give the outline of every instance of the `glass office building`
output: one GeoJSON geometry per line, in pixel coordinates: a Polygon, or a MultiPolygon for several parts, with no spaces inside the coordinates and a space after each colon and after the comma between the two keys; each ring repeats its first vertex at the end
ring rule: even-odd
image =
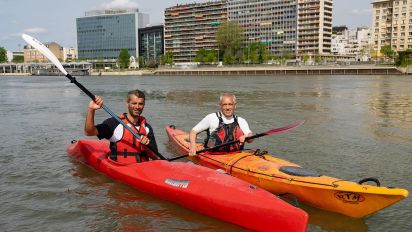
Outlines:
{"type": "Polygon", "coordinates": [[[164,25],[159,25],[157,26],[153,26],[139,29],[139,52],[140,56],[145,64],[149,64],[151,65],[160,63],[160,58],[164,51],[164,25]]]}
{"type": "Polygon", "coordinates": [[[138,12],[138,9],[125,9],[123,10],[102,10],[86,12],[85,17],[78,18],[76,19],[77,33],[78,57],[88,59],[117,59],[120,50],[124,48],[128,49],[129,54],[138,58],[138,28],[148,24],[149,22],[149,15],[138,12]]]}

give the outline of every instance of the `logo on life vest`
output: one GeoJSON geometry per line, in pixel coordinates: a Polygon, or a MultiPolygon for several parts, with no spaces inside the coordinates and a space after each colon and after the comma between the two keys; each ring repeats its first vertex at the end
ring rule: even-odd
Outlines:
{"type": "Polygon", "coordinates": [[[165,178],[165,183],[172,186],[179,188],[187,188],[190,182],[189,180],[176,180],[167,178],[166,180],[165,178]]]}
{"type": "Polygon", "coordinates": [[[340,200],[344,202],[345,203],[358,204],[359,202],[363,202],[365,199],[365,197],[359,194],[350,192],[337,192],[336,194],[335,192],[335,197],[340,200]]]}

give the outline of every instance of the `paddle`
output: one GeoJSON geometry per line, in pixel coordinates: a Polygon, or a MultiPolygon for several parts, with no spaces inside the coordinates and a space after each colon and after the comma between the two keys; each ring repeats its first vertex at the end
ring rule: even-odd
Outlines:
{"type": "MultiPolygon", "coordinates": [[[[306,121],[304,120],[302,120],[289,125],[287,125],[282,127],[269,130],[249,137],[246,137],[245,141],[273,134],[277,134],[285,132],[300,126],[301,125],[306,121]]],[[[218,148],[227,146],[240,142],[239,140],[235,140],[230,142],[218,145],[213,147],[207,148],[197,151],[196,150],[196,154],[198,154],[207,151],[213,150],[218,148]]],[[[181,156],[169,159],[169,161],[171,161],[175,160],[189,156],[190,155],[183,155],[181,156]]]]}
{"type": "MultiPolygon", "coordinates": [[[[95,95],[93,94],[80,83],[72,76],[66,71],[60,62],[54,54],[44,45],[41,42],[34,38],[26,34],[22,34],[22,38],[29,44],[35,48],[39,51],[51,61],[68,79],[78,87],[87,95],[94,101],[95,99],[95,95]]],[[[120,123],[128,130],[137,138],[140,139],[141,137],[125,123],[114,113],[105,105],[103,103],[102,108],[120,123]]],[[[153,148],[148,147],[150,146],[144,146],[146,147],[153,153],[163,160],[167,160],[164,156],[159,153],[154,151],[153,148]]]]}

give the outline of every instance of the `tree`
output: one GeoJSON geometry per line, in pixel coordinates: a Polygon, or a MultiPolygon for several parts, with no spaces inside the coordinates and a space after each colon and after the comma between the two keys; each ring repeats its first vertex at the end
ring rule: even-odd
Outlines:
{"type": "Polygon", "coordinates": [[[197,62],[204,63],[208,52],[205,48],[202,48],[198,50],[195,57],[194,61],[197,62]]]}
{"type": "Polygon", "coordinates": [[[209,63],[216,63],[217,61],[217,54],[216,50],[213,49],[208,51],[204,60],[204,62],[209,63]]]}
{"type": "Polygon", "coordinates": [[[8,61],[7,56],[7,51],[4,49],[6,48],[0,47],[0,63],[4,63],[8,61]]]}
{"type": "Polygon", "coordinates": [[[305,65],[307,63],[310,57],[308,57],[310,56],[306,53],[302,55],[302,61],[305,65]]]}
{"type": "Polygon", "coordinates": [[[12,60],[12,62],[17,63],[24,63],[24,56],[14,56],[12,60]]]}
{"type": "Polygon", "coordinates": [[[390,45],[385,45],[383,46],[382,46],[380,51],[383,55],[384,53],[384,56],[392,59],[394,57],[395,53],[395,52],[390,45]]]}
{"type": "Polygon", "coordinates": [[[237,52],[241,49],[244,38],[243,33],[243,28],[238,24],[234,22],[228,21],[226,21],[220,25],[216,33],[216,38],[219,49],[227,58],[230,56],[235,56],[237,57],[232,57],[236,60],[240,60],[240,52],[237,52]],[[228,50],[232,50],[228,53],[226,51],[228,50]]]}
{"type": "Polygon", "coordinates": [[[173,53],[169,51],[167,52],[163,55],[162,55],[161,59],[161,63],[164,64],[172,65],[174,63],[173,58],[173,53]]]}
{"type": "Polygon", "coordinates": [[[129,54],[127,49],[126,48],[122,48],[120,51],[117,61],[121,69],[122,68],[127,68],[129,67],[130,59],[130,54],[129,54]]]}

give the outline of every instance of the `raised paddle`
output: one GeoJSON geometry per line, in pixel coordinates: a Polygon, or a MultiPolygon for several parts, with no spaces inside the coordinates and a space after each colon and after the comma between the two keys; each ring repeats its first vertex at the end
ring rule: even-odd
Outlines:
{"type": "MultiPolygon", "coordinates": [[[[264,136],[273,134],[277,134],[285,132],[300,126],[301,125],[306,121],[304,120],[302,120],[289,125],[287,125],[282,127],[269,130],[249,137],[246,137],[245,141],[246,141],[264,136]]],[[[196,150],[196,154],[198,154],[207,151],[213,150],[218,148],[227,146],[240,142],[239,140],[235,140],[230,142],[218,145],[213,147],[207,148],[197,151],[196,150]]],[[[190,155],[183,155],[173,158],[169,159],[169,161],[171,161],[175,160],[189,156],[190,155]]]]}
{"type": "MultiPolygon", "coordinates": [[[[87,95],[94,101],[95,99],[95,95],[93,94],[80,83],[72,76],[66,71],[60,62],[57,58],[46,46],[36,39],[26,34],[22,34],[22,38],[29,44],[35,48],[50,60],[68,79],[78,87],[87,95]]],[[[125,123],[114,113],[105,105],[103,103],[102,108],[120,123],[136,137],[136,138],[140,139],[141,137],[125,123]]],[[[154,154],[163,160],[166,160],[166,158],[158,152],[157,152],[152,148],[148,146],[144,146],[146,147],[154,154]]]]}

